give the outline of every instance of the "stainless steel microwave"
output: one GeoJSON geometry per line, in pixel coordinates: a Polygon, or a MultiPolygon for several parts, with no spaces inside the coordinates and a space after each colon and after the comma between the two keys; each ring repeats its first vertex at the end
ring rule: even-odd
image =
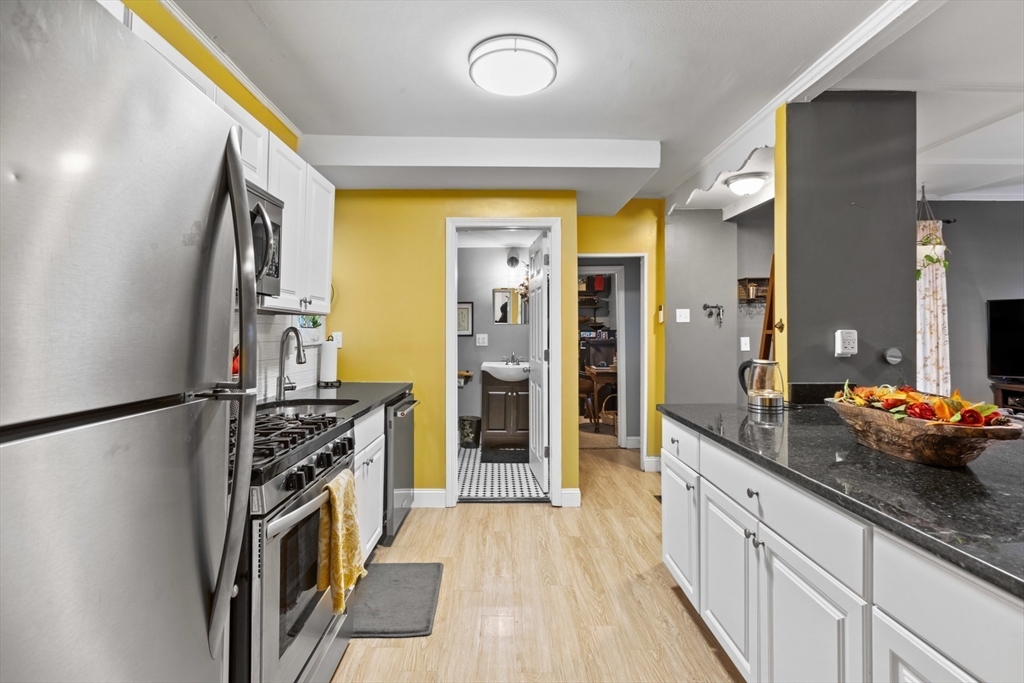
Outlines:
{"type": "Polygon", "coordinates": [[[253,236],[253,241],[257,271],[257,294],[276,297],[280,295],[281,261],[281,228],[283,212],[283,202],[247,180],[246,184],[253,236]]]}

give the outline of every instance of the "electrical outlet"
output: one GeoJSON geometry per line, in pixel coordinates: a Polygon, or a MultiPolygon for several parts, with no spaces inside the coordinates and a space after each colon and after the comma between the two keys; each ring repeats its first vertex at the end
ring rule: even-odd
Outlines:
{"type": "Polygon", "coordinates": [[[676,309],[676,323],[686,323],[690,322],[690,309],[676,309]]]}
{"type": "Polygon", "coordinates": [[[750,351],[750,337],[740,337],[740,351],[750,351]]]}
{"type": "Polygon", "coordinates": [[[835,357],[847,357],[858,354],[858,340],[856,330],[837,330],[835,333],[835,357]]]}
{"type": "Polygon", "coordinates": [[[476,346],[480,347],[483,346],[488,346],[488,334],[476,334],[476,346]]]}

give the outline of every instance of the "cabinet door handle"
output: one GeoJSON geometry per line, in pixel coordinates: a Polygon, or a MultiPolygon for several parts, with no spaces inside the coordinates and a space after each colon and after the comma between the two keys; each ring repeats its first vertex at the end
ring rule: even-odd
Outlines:
{"type": "Polygon", "coordinates": [[[755,532],[752,531],[748,529],[744,529],[744,537],[748,539],[755,535],[755,532]]]}
{"type": "Polygon", "coordinates": [[[761,541],[757,539],[756,535],[754,535],[751,540],[752,540],[752,544],[755,549],[756,549],[760,546],[764,546],[764,541],[761,541]]]}
{"type": "Polygon", "coordinates": [[[692,490],[694,487],[694,485],[690,483],[686,482],[684,482],[686,490],[692,490]]]}
{"type": "Polygon", "coordinates": [[[680,443],[679,442],[678,438],[674,437],[671,437],[670,439],[670,443],[675,445],[676,444],[680,443]]]}
{"type": "Polygon", "coordinates": [[[751,488],[747,488],[746,491],[747,496],[752,499],[756,496],[759,497],[759,493],[758,491],[751,488]]]}

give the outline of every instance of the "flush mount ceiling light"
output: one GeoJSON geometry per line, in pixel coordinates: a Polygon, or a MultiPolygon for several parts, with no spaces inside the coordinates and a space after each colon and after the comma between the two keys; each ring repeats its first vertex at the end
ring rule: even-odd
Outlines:
{"type": "Polygon", "coordinates": [[[547,88],[556,78],[557,56],[553,49],[545,43],[534,38],[521,35],[503,35],[487,39],[477,44],[469,54],[469,75],[474,83],[488,92],[508,96],[519,96],[531,94],[547,88]]]}
{"type": "Polygon", "coordinates": [[[728,178],[724,181],[727,187],[735,194],[741,196],[748,196],[757,192],[764,186],[770,176],[765,173],[748,173],[734,176],[728,178]]]}

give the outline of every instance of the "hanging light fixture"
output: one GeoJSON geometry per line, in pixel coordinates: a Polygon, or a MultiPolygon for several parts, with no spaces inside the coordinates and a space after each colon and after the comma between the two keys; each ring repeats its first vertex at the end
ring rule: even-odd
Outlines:
{"type": "Polygon", "coordinates": [[[469,75],[474,83],[488,92],[508,96],[520,96],[534,93],[549,87],[556,77],[557,55],[549,45],[532,37],[521,35],[503,35],[487,39],[477,44],[469,53],[469,75]]]}
{"type": "Polygon", "coordinates": [[[735,194],[741,196],[748,196],[757,192],[764,186],[770,176],[765,173],[748,173],[734,176],[728,178],[724,181],[727,187],[735,194]]]}

